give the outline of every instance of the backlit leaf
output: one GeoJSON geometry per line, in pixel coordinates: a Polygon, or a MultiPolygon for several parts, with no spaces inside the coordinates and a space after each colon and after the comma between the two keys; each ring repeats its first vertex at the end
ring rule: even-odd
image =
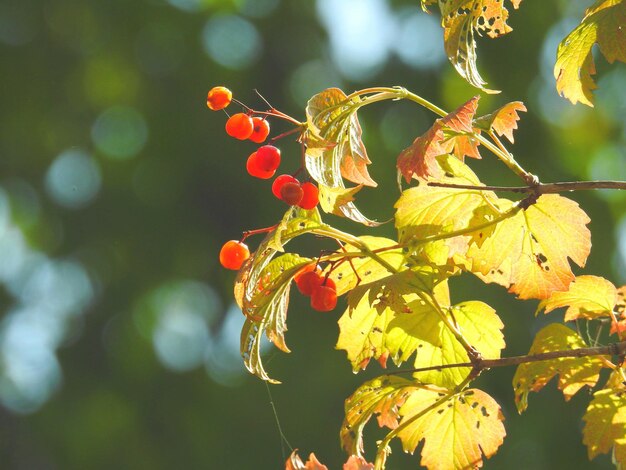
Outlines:
{"type": "Polygon", "coordinates": [[[311,453],[306,463],[303,462],[297,453],[298,449],[294,449],[290,455],[286,462],[285,470],[328,470],[328,467],[320,463],[316,457],[314,453],[311,453]]]}
{"type": "Polygon", "coordinates": [[[568,307],[565,314],[565,322],[579,318],[592,319],[601,316],[608,316],[613,309],[617,301],[617,291],[614,285],[610,282],[602,277],[587,275],[577,276],[570,285],[568,291],[559,292],[555,292],[547,299],[541,301],[536,312],[543,310],[547,313],[555,309],[563,307],[568,307]]]}
{"type": "MultiPolygon", "coordinates": [[[[403,192],[396,204],[395,224],[399,231],[399,241],[404,244],[409,244],[413,254],[421,255],[435,264],[442,265],[455,255],[466,253],[471,236],[465,235],[431,241],[427,239],[466,229],[484,222],[475,216],[483,206],[495,207],[498,203],[498,199],[493,192],[468,189],[429,187],[424,183],[403,192]]],[[[462,162],[451,156],[439,157],[440,166],[445,175],[437,181],[444,183],[482,186],[476,175],[462,162]]]]}
{"type": "MultiPolygon", "coordinates": [[[[329,88],[311,98],[306,106],[307,128],[303,135],[302,140],[306,148],[305,164],[310,176],[322,186],[341,190],[345,188],[344,178],[359,185],[376,186],[367,170],[367,165],[371,163],[361,138],[361,129],[356,113],[359,107],[360,98],[349,100],[346,94],[338,88],[329,88]]],[[[356,207],[353,202],[347,202],[339,207],[342,215],[360,223],[371,226],[378,224],[366,218],[356,207]]]]}
{"type": "Polygon", "coordinates": [[[590,460],[601,454],[607,453],[613,449],[614,459],[620,468],[626,464],[626,391],[623,386],[616,388],[608,388],[594,392],[594,397],[589,405],[583,418],[585,425],[583,431],[583,442],[587,447],[590,460]]]}
{"type": "Polygon", "coordinates": [[[480,158],[477,148],[478,143],[469,134],[473,133],[472,121],[477,109],[479,96],[475,96],[445,117],[436,120],[428,131],[415,139],[411,145],[400,153],[396,165],[408,183],[414,177],[424,178],[428,176],[441,177],[443,173],[437,163],[436,157],[453,152],[461,161],[466,156],[480,158]]]}
{"type": "MultiPolygon", "coordinates": [[[[593,387],[597,383],[600,371],[604,364],[602,358],[609,359],[604,356],[587,356],[578,358],[560,358],[537,362],[530,362],[519,365],[513,380],[513,386],[515,393],[515,401],[519,414],[526,410],[528,403],[528,393],[533,392],[538,392],[555,376],[559,375],[558,388],[562,391],[566,401],[578,392],[584,386],[593,387]]],[[[580,349],[588,346],[576,332],[563,325],[555,323],[547,326],[538,332],[529,351],[528,355],[558,351],[580,349]]]]}
{"type": "MultiPolygon", "coordinates": [[[[480,88],[487,92],[494,92],[484,88],[485,82],[479,74],[476,64],[476,44],[474,34],[486,35],[492,38],[498,37],[513,30],[507,23],[509,13],[502,0],[438,0],[442,16],[442,25],[444,29],[444,44],[447,56],[459,74],[475,87],[480,88]]],[[[512,0],[513,8],[518,8],[522,0],[512,0]]],[[[423,6],[429,4],[422,2],[423,6]]]]}
{"type": "Polygon", "coordinates": [[[590,220],[584,211],[573,201],[558,195],[547,194],[540,197],[535,204],[500,222],[494,227],[492,232],[479,243],[476,238],[466,254],[471,263],[470,271],[478,273],[485,282],[495,282],[504,286],[523,299],[533,298],[546,299],[555,291],[566,291],[574,277],[568,259],[583,267],[589,254],[591,246],[590,233],[586,226],[590,220]]]}
{"type": "Polygon", "coordinates": [[[554,72],[557,83],[557,89],[560,94],[574,103],[580,102],[592,106],[593,96],[592,91],[596,86],[592,78],[596,71],[591,49],[596,44],[608,62],[612,63],[616,60],[626,63],[626,3],[622,0],[600,0],[587,10],[581,24],[576,28],[559,44],[554,72]]]}
{"type": "Polygon", "coordinates": [[[490,114],[481,117],[475,120],[475,126],[484,130],[493,130],[498,136],[504,136],[512,143],[514,142],[513,131],[518,128],[517,123],[520,119],[518,112],[527,110],[525,106],[522,102],[516,101],[507,104],[490,114]]]}
{"type": "Polygon", "coordinates": [[[346,416],[342,427],[341,440],[346,452],[362,455],[363,428],[372,416],[377,415],[379,425],[394,429],[402,427],[397,434],[405,451],[413,453],[423,439],[421,464],[429,469],[442,470],[478,468],[482,466],[484,456],[488,458],[495,454],[506,434],[502,423],[503,417],[499,405],[487,394],[477,389],[469,389],[455,394],[447,389],[393,376],[383,376],[365,383],[345,403],[346,416]]]}

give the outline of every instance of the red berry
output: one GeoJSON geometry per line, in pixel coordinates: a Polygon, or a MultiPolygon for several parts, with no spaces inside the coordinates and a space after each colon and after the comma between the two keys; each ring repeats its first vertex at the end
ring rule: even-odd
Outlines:
{"type": "Polygon", "coordinates": [[[268,171],[261,168],[260,161],[258,157],[258,152],[253,152],[248,158],[246,165],[246,170],[251,176],[256,177],[262,179],[269,179],[275,174],[275,170],[268,171]]]}
{"type": "Polygon", "coordinates": [[[293,206],[298,204],[302,199],[304,193],[300,184],[300,183],[291,182],[287,182],[280,188],[281,199],[289,205],[293,206]]]}
{"type": "Polygon", "coordinates": [[[264,145],[257,150],[257,156],[259,163],[259,167],[267,171],[275,170],[279,167],[281,159],[281,153],[279,149],[271,145],[264,145]]]}
{"type": "Polygon", "coordinates": [[[238,113],[231,116],[227,121],[225,126],[227,134],[231,136],[240,140],[245,140],[249,138],[253,131],[253,126],[252,119],[247,114],[243,113],[238,113]]]}
{"type": "Polygon", "coordinates": [[[284,174],[278,176],[274,181],[272,185],[272,192],[277,199],[282,199],[281,194],[281,190],[284,184],[291,182],[299,184],[299,181],[294,177],[290,175],[284,174]]]}
{"type": "Polygon", "coordinates": [[[328,278],[324,277],[322,279],[322,285],[329,287],[335,290],[336,290],[336,285],[334,281],[329,276],[328,278]]]}
{"type": "Polygon", "coordinates": [[[324,279],[318,272],[314,271],[309,271],[304,273],[295,280],[297,288],[302,294],[309,297],[316,288],[321,286],[324,279]]]}
{"type": "Polygon", "coordinates": [[[311,307],[316,310],[321,312],[325,312],[333,310],[336,306],[337,302],[337,297],[336,290],[326,285],[321,285],[314,289],[311,295],[311,307]]]}
{"type": "Polygon", "coordinates": [[[232,92],[227,88],[220,86],[212,88],[208,93],[207,98],[207,105],[211,110],[215,111],[223,109],[227,107],[231,103],[232,97],[232,92]]]}
{"type": "Polygon", "coordinates": [[[243,264],[250,256],[249,250],[246,244],[236,240],[230,240],[222,246],[219,256],[220,264],[225,268],[233,270],[239,270],[243,264]]]}
{"type": "Polygon", "coordinates": [[[270,132],[270,128],[269,124],[267,120],[259,117],[252,117],[253,127],[253,131],[249,138],[253,142],[257,143],[261,143],[265,141],[270,132]]]}
{"type": "Polygon", "coordinates": [[[318,205],[319,201],[319,191],[318,187],[313,184],[309,182],[305,182],[307,183],[302,184],[303,196],[301,200],[298,204],[298,206],[304,209],[308,210],[312,209],[318,205]]]}

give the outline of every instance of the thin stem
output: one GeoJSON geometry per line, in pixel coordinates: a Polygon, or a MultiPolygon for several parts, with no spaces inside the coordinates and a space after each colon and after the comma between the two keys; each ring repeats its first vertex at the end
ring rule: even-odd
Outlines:
{"type": "Polygon", "coordinates": [[[521,193],[548,194],[586,190],[607,189],[626,190],[626,182],[622,181],[613,181],[606,180],[602,181],[588,181],[568,182],[546,183],[540,183],[533,185],[515,187],[499,186],[482,186],[435,182],[428,182],[427,185],[433,187],[441,187],[453,189],[460,189],[484,191],[492,191],[521,193]]]}

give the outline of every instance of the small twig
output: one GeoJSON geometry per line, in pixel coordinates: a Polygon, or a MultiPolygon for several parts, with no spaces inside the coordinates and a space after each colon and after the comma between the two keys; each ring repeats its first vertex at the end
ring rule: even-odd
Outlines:
{"type": "Polygon", "coordinates": [[[454,368],[471,367],[475,369],[482,370],[498,367],[514,366],[525,363],[538,362],[564,358],[577,358],[603,355],[620,356],[626,354],[626,340],[604,346],[574,349],[570,350],[563,350],[520,356],[514,356],[497,359],[478,359],[473,362],[469,362],[450,364],[420,368],[395,371],[388,373],[388,375],[394,375],[406,373],[416,373],[454,368]]]}
{"type": "Polygon", "coordinates": [[[440,187],[454,189],[459,189],[483,191],[495,191],[519,193],[534,193],[538,195],[545,194],[585,190],[608,189],[626,190],[626,182],[622,181],[581,181],[578,182],[539,183],[535,185],[517,187],[465,185],[449,183],[433,182],[428,182],[427,185],[433,187],[440,187]]]}

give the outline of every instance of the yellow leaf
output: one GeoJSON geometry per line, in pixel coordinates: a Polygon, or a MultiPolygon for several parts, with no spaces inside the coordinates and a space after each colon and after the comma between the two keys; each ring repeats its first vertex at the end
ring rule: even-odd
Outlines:
{"type": "Polygon", "coordinates": [[[598,455],[609,452],[613,448],[616,462],[621,466],[626,465],[626,390],[622,387],[618,389],[607,388],[594,393],[594,397],[588,407],[583,419],[585,423],[583,431],[583,443],[587,446],[589,459],[593,459],[598,455]]]}
{"type": "Polygon", "coordinates": [[[557,81],[557,89],[560,94],[575,104],[579,101],[592,107],[593,98],[592,91],[596,86],[592,78],[596,71],[592,53],[592,46],[597,43],[600,50],[608,62],[612,63],[616,60],[626,62],[626,3],[622,0],[600,0],[587,10],[581,24],[570,33],[559,45],[557,53],[557,59],[554,70],[554,75],[557,81]]]}
{"type": "Polygon", "coordinates": [[[548,194],[540,197],[535,204],[498,223],[490,234],[479,244],[475,238],[467,253],[471,271],[480,274],[484,282],[495,282],[504,286],[523,299],[533,298],[546,299],[555,291],[566,291],[574,277],[569,264],[568,258],[583,268],[591,248],[590,233],[586,226],[590,219],[575,202],[557,195],[548,194]]]}
{"type": "Polygon", "coordinates": [[[519,101],[508,103],[490,114],[482,116],[474,121],[474,125],[481,129],[487,130],[492,130],[500,136],[504,136],[512,143],[514,142],[513,131],[518,128],[517,123],[520,119],[518,112],[527,110],[524,104],[519,101]]]}
{"type": "MultiPolygon", "coordinates": [[[[566,402],[584,386],[592,387],[597,383],[600,370],[604,364],[603,359],[609,359],[604,356],[589,356],[578,358],[560,358],[544,361],[523,363],[519,366],[513,379],[513,386],[515,393],[515,401],[519,414],[527,408],[529,391],[538,392],[555,376],[559,374],[558,388],[562,391],[566,402]]],[[[565,350],[572,350],[587,347],[586,343],[577,333],[561,324],[551,324],[538,332],[529,351],[528,355],[565,350]]]]}
{"type": "Polygon", "coordinates": [[[567,291],[559,292],[555,292],[547,299],[541,301],[537,309],[537,313],[544,308],[546,313],[561,307],[568,307],[565,314],[565,322],[579,318],[592,319],[601,316],[608,316],[613,309],[617,301],[617,290],[613,284],[604,278],[590,275],[577,276],[567,291]]]}

